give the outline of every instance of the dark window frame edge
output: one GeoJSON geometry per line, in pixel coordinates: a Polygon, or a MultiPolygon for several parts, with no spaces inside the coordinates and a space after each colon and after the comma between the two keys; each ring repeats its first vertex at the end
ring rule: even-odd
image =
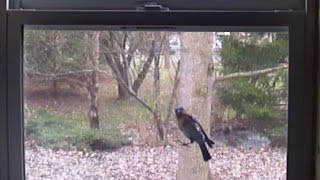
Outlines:
{"type": "Polygon", "coordinates": [[[7,63],[7,55],[6,57],[7,49],[7,23],[6,4],[5,0],[0,0],[0,179],[8,179],[8,146],[7,129],[8,131],[7,124],[7,66],[6,61],[7,63]]]}
{"type": "MultiPolygon", "coordinates": [[[[198,11],[196,16],[189,13],[187,16],[179,14],[174,20],[161,20],[152,25],[168,25],[173,26],[177,25],[192,26],[200,26],[207,27],[216,25],[223,26],[227,25],[230,26],[285,26],[289,27],[289,47],[290,64],[289,73],[294,75],[297,71],[300,76],[289,79],[289,100],[294,103],[289,104],[289,118],[295,119],[289,124],[288,135],[289,139],[288,144],[288,163],[287,179],[312,179],[312,164],[314,160],[311,155],[314,148],[315,148],[312,137],[313,129],[311,133],[307,129],[311,129],[315,119],[312,105],[317,101],[313,99],[313,94],[307,94],[313,92],[315,88],[313,83],[314,75],[312,66],[314,60],[304,61],[306,49],[304,48],[306,33],[304,29],[304,12],[204,12],[200,16],[198,11]],[[180,22],[178,18],[193,16],[198,17],[213,17],[211,16],[228,18],[225,22],[220,21],[212,22],[207,20],[203,20],[195,22],[185,22],[182,18],[180,22]],[[244,19],[251,16],[255,14],[255,19],[252,23],[244,19]],[[310,120],[302,126],[298,117],[310,120]],[[300,127],[304,127],[300,133],[294,134],[300,127]],[[299,93],[303,95],[296,98],[292,96],[299,93]],[[297,149],[295,144],[305,145],[297,149]],[[294,50],[299,47],[303,47],[301,51],[294,50]],[[301,110],[301,104],[305,106],[301,110]],[[237,18],[241,20],[236,22],[237,18]],[[301,85],[300,89],[297,85],[301,85]],[[309,78],[311,80],[304,80],[309,78]],[[307,104],[302,103],[307,102],[307,104]]],[[[8,60],[5,63],[1,61],[1,65],[8,65],[8,79],[15,77],[20,81],[8,82],[8,96],[9,100],[7,104],[9,106],[7,110],[8,113],[7,122],[9,126],[8,139],[13,138],[13,144],[9,145],[9,171],[10,179],[20,179],[24,177],[24,163],[22,135],[23,135],[22,128],[23,122],[15,122],[14,119],[18,116],[19,121],[23,119],[22,108],[22,88],[22,80],[21,73],[22,63],[21,59],[22,55],[23,25],[65,25],[69,24],[78,25],[96,25],[100,24],[119,25],[136,25],[143,21],[142,25],[150,25],[153,19],[149,18],[150,12],[144,12],[140,14],[132,12],[100,12],[78,11],[66,12],[44,11],[40,12],[32,11],[25,12],[19,11],[8,11],[8,58],[3,57],[8,60]],[[134,21],[130,22],[124,19],[116,21],[132,13],[135,14],[134,21]],[[17,129],[20,129],[20,137],[14,136],[17,129]],[[109,18],[119,14],[123,16],[110,20],[109,18]],[[20,103],[20,107],[17,109],[15,103],[20,103]],[[17,167],[21,167],[19,172],[15,171],[17,167]],[[14,75],[15,70],[19,72],[14,75]],[[15,141],[16,138],[21,140],[15,141]]],[[[156,19],[164,16],[169,18],[168,14],[164,15],[158,12],[156,19]]],[[[176,16],[178,12],[174,12],[169,16],[176,16]]]]}
{"type": "MultiPolygon", "coordinates": [[[[182,1],[178,2],[165,1],[160,3],[162,6],[170,8],[172,10],[190,10],[194,9],[205,10],[243,10],[243,9],[252,11],[265,10],[300,10],[305,8],[305,5],[302,0],[288,0],[285,2],[281,1],[275,2],[271,2],[263,0],[255,4],[249,1],[244,0],[239,2],[228,2],[218,1],[212,2],[195,3],[191,5],[187,5],[186,3],[192,3],[192,1],[186,2],[182,1]]],[[[134,10],[138,7],[144,4],[146,4],[149,2],[137,2],[126,0],[126,2],[106,2],[96,1],[94,5],[90,4],[89,6],[87,1],[81,2],[73,1],[65,3],[48,1],[32,2],[32,0],[11,0],[9,5],[11,9],[26,9],[49,10],[53,10],[57,9],[66,10],[101,10],[106,9],[110,10],[117,9],[130,10],[134,10]]]]}

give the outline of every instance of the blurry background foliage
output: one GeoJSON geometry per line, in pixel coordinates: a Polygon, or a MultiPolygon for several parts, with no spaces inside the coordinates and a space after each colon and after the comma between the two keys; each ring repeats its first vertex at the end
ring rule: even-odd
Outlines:
{"type": "MultiPolygon", "coordinates": [[[[93,47],[95,32],[72,31],[36,30],[25,30],[24,41],[25,125],[26,139],[43,146],[55,148],[89,150],[102,149],[112,149],[132,144],[130,139],[134,135],[123,132],[133,128],[138,130],[142,143],[154,144],[159,140],[155,132],[159,132],[159,124],[164,130],[165,136],[173,137],[177,130],[173,109],[177,104],[176,92],[172,89],[177,88],[176,72],[178,67],[180,45],[179,34],[169,32],[100,32],[99,45],[98,63],[88,62],[95,56],[93,47]],[[98,70],[97,97],[100,128],[96,129],[89,128],[88,117],[88,109],[93,107],[88,100],[88,91],[91,87],[87,82],[92,70],[98,70]],[[135,92],[136,98],[128,93],[128,88],[135,92]],[[143,101],[145,105],[137,102],[136,97],[143,101]]],[[[217,133],[222,123],[227,129],[235,124],[242,124],[243,128],[263,134],[276,144],[286,145],[288,78],[287,68],[271,73],[258,75],[250,77],[236,78],[218,83],[216,91],[215,107],[217,115],[212,118],[212,134],[217,133]]],[[[214,33],[218,45],[215,50],[214,73],[217,77],[239,72],[250,72],[275,67],[287,62],[288,56],[288,37],[286,33],[230,33],[226,35],[219,35],[214,33]]]]}

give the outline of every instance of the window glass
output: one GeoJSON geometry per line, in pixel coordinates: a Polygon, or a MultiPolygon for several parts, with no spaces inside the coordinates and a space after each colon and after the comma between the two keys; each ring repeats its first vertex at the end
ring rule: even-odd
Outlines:
{"type": "Polygon", "coordinates": [[[26,173],[26,179],[170,179],[192,177],[199,177],[203,174],[209,173],[217,179],[286,179],[287,136],[288,118],[288,32],[180,32],[158,31],[77,31],[36,29],[31,27],[24,28],[24,133],[26,173]]]}
{"type": "Polygon", "coordinates": [[[171,10],[292,10],[296,10],[298,9],[303,10],[304,6],[304,0],[205,0],[201,1],[191,0],[164,0],[160,2],[155,1],[128,0],[110,0],[106,1],[100,0],[90,0],[92,1],[84,0],[19,0],[10,0],[10,8],[35,9],[93,9],[108,10],[117,9],[134,10],[138,8],[141,9],[146,4],[146,8],[153,9],[155,8],[158,9],[158,6],[154,6],[154,1],[166,8],[163,9],[169,8],[171,10]]]}

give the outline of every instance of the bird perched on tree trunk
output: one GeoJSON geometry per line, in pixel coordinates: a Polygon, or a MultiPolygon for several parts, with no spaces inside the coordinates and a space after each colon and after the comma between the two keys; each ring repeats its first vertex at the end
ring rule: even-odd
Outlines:
{"type": "Polygon", "coordinates": [[[190,115],[186,113],[183,107],[179,107],[175,109],[176,118],[177,116],[178,125],[181,130],[186,137],[189,138],[190,142],[186,143],[182,144],[187,146],[195,141],[199,144],[202,154],[204,161],[207,161],[211,159],[211,155],[210,155],[206,146],[206,142],[211,149],[212,147],[215,143],[211,140],[208,137],[203,128],[198,121],[197,121],[190,115]]]}

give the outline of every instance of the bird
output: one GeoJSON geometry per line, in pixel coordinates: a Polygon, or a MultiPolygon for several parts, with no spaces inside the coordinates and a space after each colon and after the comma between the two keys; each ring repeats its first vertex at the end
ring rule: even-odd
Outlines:
{"type": "Polygon", "coordinates": [[[215,143],[208,137],[200,123],[196,120],[191,115],[187,114],[183,107],[177,107],[176,109],[175,107],[175,112],[178,123],[178,125],[180,129],[183,133],[190,141],[189,143],[183,143],[183,145],[187,146],[192,143],[195,142],[198,144],[201,150],[203,158],[204,161],[208,161],[212,158],[209,152],[208,151],[206,144],[211,148],[212,148],[215,143]]]}

